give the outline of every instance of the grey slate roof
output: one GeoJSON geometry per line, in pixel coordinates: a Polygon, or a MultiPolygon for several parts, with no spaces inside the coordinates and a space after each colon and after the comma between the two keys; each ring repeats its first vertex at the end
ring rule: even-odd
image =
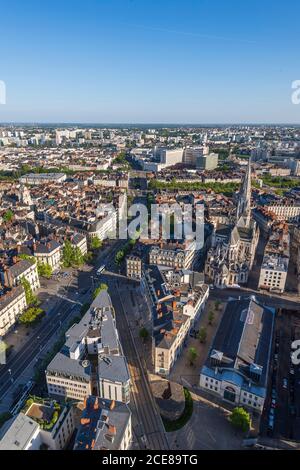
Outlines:
{"type": "Polygon", "coordinates": [[[36,432],[39,428],[39,424],[24,414],[20,413],[6,423],[2,426],[0,433],[0,450],[13,450],[13,451],[25,449],[28,445],[36,432]]]}
{"type": "Polygon", "coordinates": [[[89,396],[86,401],[86,407],[82,413],[82,421],[77,433],[73,450],[118,450],[122,441],[126,429],[131,418],[131,412],[126,404],[119,402],[115,402],[112,410],[111,407],[112,401],[93,396],[89,396]]]}
{"type": "Polygon", "coordinates": [[[108,358],[107,356],[101,357],[100,355],[98,362],[98,372],[99,378],[106,380],[113,381],[118,381],[123,383],[128,381],[130,378],[126,358],[123,356],[116,356],[110,355],[108,358]]]}
{"type": "Polygon", "coordinates": [[[52,373],[54,372],[60,375],[65,375],[63,374],[71,375],[77,378],[82,379],[87,382],[91,381],[90,380],[91,372],[91,365],[84,367],[82,364],[82,360],[78,360],[72,359],[68,356],[66,351],[63,346],[61,351],[55,355],[55,356],[52,360],[47,367],[47,371],[52,373]]]}
{"type": "Polygon", "coordinates": [[[34,263],[33,264],[30,260],[22,259],[15,264],[9,268],[10,274],[15,278],[19,277],[21,275],[29,269],[34,263]]]}

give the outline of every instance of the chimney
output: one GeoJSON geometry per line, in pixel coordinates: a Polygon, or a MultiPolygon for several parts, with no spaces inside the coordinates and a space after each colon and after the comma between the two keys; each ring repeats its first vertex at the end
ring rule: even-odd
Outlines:
{"type": "Polygon", "coordinates": [[[17,253],[20,253],[21,249],[21,246],[19,245],[17,245],[16,249],[17,247],[17,253]]]}
{"type": "Polygon", "coordinates": [[[8,269],[6,265],[4,268],[3,278],[4,280],[4,286],[7,287],[13,287],[13,282],[11,274],[9,269],[8,269]]]}
{"type": "Polygon", "coordinates": [[[13,256],[12,259],[13,264],[16,264],[18,260],[19,259],[15,256],[13,256]]]}
{"type": "Polygon", "coordinates": [[[113,410],[115,407],[115,400],[112,400],[110,406],[110,410],[113,410]]]}
{"type": "Polygon", "coordinates": [[[116,427],[116,426],[110,424],[109,427],[109,433],[114,434],[112,435],[116,435],[117,430],[116,427]]]}
{"type": "Polygon", "coordinates": [[[172,303],[172,309],[175,310],[176,310],[177,306],[177,304],[176,300],[173,300],[172,303]]]}
{"type": "Polygon", "coordinates": [[[85,425],[90,423],[90,418],[86,418],[82,417],[80,421],[81,425],[85,425]]]}

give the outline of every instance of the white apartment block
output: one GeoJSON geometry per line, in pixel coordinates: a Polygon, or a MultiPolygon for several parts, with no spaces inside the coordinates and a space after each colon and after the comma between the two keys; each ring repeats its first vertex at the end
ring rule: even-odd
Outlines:
{"type": "Polygon", "coordinates": [[[34,255],[38,263],[46,264],[50,265],[53,271],[60,269],[61,253],[61,245],[55,240],[51,240],[44,243],[35,243],[33,247],[34,255]]]}
{"type": "Polygon", "coordinates": [[[73,246],[79,248],[80,251],[82,255],[84,255],[86,254],[88,250],[87,243],[87,239],[85,235],[79,233],[75,233],[71,238],[71,242],[73,246]]]}
{"type": "Polygon", "coordinates": [[[58,352],[55,364],[53,361],[48,365],[46,373],[46,381],[49,395],[59,399],[67,399],[67,398],[80,401],[84,400],[86,396],[90,395],[92,392],[91,377],[90,366],[88,363],[87,367],[81,366],[82,370],[71,372],[70,367],[65,371],[58,371],[57,362],[61,361],[63,366],[63,357],[58,352]]]}
{"type": "Polygon", "coordinates": [[[268,208],[272,213],[276,215],[278,220],[281,221],[285,221],[291,223],[299,222],[300,220],[300,205],[294,204],[296,205],[290,204],[282,204],[275,203],[264,207],[268,208]]]}
{"type": "Polygon", "coordinates": [[[66,180],[66,174],[62,173],[41,173],[37,174],[33,173],[31,174],[24,175],[19,179],[20,183],[22,183],[32,185],[37,185],[49,183],[58,183],[62,182],[66,180]]]}
{"type": "Polygon", "coordinates": [[[192,267],[193,262],[195,258],[196,250],[196,242],[192,242],[186,247],[182,248],[174,246],[170,247],[166,246],[155,246],[151,248],[149,255],[149,264],[164,266],[181,269],[188,269],[192,267]]]}
{"type": "Polygon", "coordinates": [[[0,337],[3,337],[13,326],[17,320],[19,316],[23,313],[27,306],[25,292],[23,286],[19,285],[13,288],[0,297],[0,337]]]}
{"type": "Polygon", "coordinates": [[[35,414],[32,410],[36,411],[41,406],[45,412],[45,408],[49,408],[49,414],[56,409],[51,408],[51,403],[47,404],[33,403],[26,412],[22,412],[15,416],[4,425],[0,433],[0,450],[40,450],[43,448],[50,450],[63,450],[68,443],[75,429],[74,410],[73,406],[63,405],[59,412],[59,415],[57,420],[50,429],[46,429],[35,420],[35,414]]]}
{"type": "Polygon", "coordinates": [[[259,288],[274,291],[284,292],[285,288],[286,281],[288,269],[289,259],[280,255],[276,254],[272,254],[266,253],[264,257],[260,272],[259,283],[259,288]]]}

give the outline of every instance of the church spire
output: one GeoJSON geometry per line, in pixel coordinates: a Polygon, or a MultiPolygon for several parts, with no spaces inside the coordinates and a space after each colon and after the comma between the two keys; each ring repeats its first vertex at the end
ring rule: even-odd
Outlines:
{"type": "Polygon", "coordinates": [[[239,193],[239,197],[237,211],[237,221],[242,216],[246,218],[248,223],[250,221],[251,209],[251,157],[249,157],[246,173],[244,177],[241,189],[239,193]]]}

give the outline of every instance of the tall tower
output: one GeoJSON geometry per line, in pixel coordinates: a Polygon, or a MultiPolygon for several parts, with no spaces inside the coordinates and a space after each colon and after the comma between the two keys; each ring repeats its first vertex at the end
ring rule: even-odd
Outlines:
{"type": "Polygon", "coordinates": [[[251,213],[251,157],[249,157],[246,173],[244,177],[241,189],[240,188],[237,210],[237,222],[242,216],[245,220],[247,225],[249,225],[251,213]]]}

